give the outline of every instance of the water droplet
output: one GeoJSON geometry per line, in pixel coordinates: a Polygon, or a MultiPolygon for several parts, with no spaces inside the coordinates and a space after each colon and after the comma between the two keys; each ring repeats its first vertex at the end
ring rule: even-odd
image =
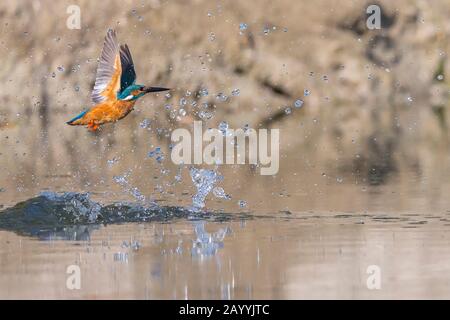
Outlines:
{"type": "Polygon", "coordinates": [[[200,88],[199,95],[205,97],[206,95],[207,97],[209,93],[207,88],[202,88],[201,90],[200,88]]]}
{"type": "Polygon", "coordinates": [[[408,95],[407,100],[408,102],[412,102],[413,101],[413,97],[409,96],[408,95]]]}
{"type": "Polygon", "coordinates": [[[213,42],[214,40],[215,42],[216,37],[215,33],[211,32],[208,37],[209,41],[213,42]]]}
{"type": "Polygon", "coordinates": [[[300,108],[302,107],[304,103],[303,100],[299,99],[297,99],[294,103],[295,108],[300,108]]]}
{"type": "Polygon", "coordinates": [[[240,31],[243,31],[247,29],[248,27],[248,25],[247,24],[242,22],[243,23],[240,23],[239,27],[240,31]]]}
{"type": "Polygon", "coordinates": [[[220,122],[218,127],[220,131],[221,131],[223,135],[227,135],[226,134],[228,130],[229,125],[228,124],[226,121],[222,121],[220,122]]]}
{"type": "Polygon", "coordinates": [[[75,89],[76,92],[79,92],[80,88],[77,84],[74,89],[75,89]]]}
{"type": "Polygon", "coordinates": [[[440,74],[437,76],[437,80],[442,81],[444,79],[444,75],[440,74]]]}
{"type": "Polygon", "coordinates": [[[109,160],[107,160],[107,164],[110,168],[111,167],[119,161],[115,156],[114,158],[113,158],[109,160]]]}
{"type": "Polygon", "coordinates": [[[292,111],[291,108],[287,107],[287,109],[286,107],[284,111],[286,112],[284,113],[288,115],[291,114],[292,111]]]}
{"type": "Polygon", "coordinates": [[[65,70],[63,66],[58,66],[57,69],[59,72],[63,72],[65,70]]]}
{"type": "Polygon", "coordinates": [[[231,96],[239,96],[240,94],[240,89],[236,89],[232,90],[231,94],[233,95],[231,96]]]}
{"type": "Polygon", "coordinates": [[[228,96],[223,93],[218,93],[216,97],[216,99],[222,102],[224,102],[228,100],[228,96]]]}
{"type": "Polygon", "coordinates": [[[216,187],[213,189],[213,193],[215,197],[224,199],[228,200],[232,199],[230,198],[232,197],[225,193],[224,189],[221,187],[216,187]]]}
{"type": "Polygon", "coordinates": [[[247,204],[248,203],[244,200],[239,200],[238,203],[238,205],[242,208],[246,206],[247,204]]]}
{"type": "Polygon", "coordinates": [[[156,147],[153,151],[149,151],[148,153],[148,157],[152,158],[155,157],[158,162],[161,162],[164,158],[163,154],[160,147],[156,147]]]}
{"type": "Polygon", "coordinates": [[[184,109],[180,109],[179,112],[180,115],[184,117],[185,115],[186,117],[186,110],[184,109]]]}
{"type": "Polygon", "coordinates": [[[146,129],[150,128],[151,122],[149,119],[145,119],[140,123],[140,127],[144,129],[146,129]]]}
{"type": "Polygon", "coordinates": [[[306,89],[304,91],[304,96],[309,96],[311,94],[310,90],[306,89]]]}
{"type": "Polygon", "coordinates": [[[341,177],[337,177],[336,181],[339,183],[342,183],[343,182],[343,178],[341,177]]]}
{"type": "Polygon", "coordinates": [[[202,110],[202,111],[199,112],[199,117],[204,120],[208,120],[212,118],[214,116],[213,113],[202,110]]]}
{"type": "Polygon", "coordinates": [[[161,153],[160,155],[156,156],[156,160],[158,163],[162,163],[164,159],[164,157],[161,153]]]}

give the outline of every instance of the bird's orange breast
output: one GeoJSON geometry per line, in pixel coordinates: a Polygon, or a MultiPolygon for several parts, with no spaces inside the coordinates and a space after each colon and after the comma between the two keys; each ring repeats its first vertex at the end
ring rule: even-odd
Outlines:
{"type": "Polygon", "coordinates": [[[103,103],[96,105],[77,123],[82,125],[91,123],[100,124],[110,122],[114,122],[123,118],[134,108],[135,101],[130,101],[117,100],[113,101],[107,101],[103,103]]]}

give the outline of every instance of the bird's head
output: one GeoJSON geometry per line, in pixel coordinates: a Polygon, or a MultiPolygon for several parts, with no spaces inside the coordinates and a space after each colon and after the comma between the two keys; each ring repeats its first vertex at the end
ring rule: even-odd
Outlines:
{"type": "Polygon", "coordinates": [[[142,85],[141,85],[134,84],[129,86],[122,91],[118,94],[118,99],[120,100],[124,100],[128,101],[132,100],[136,100],[141,97],[148,93],[153,92],[158,92],[171,90],[167,88],[155,87],[149,87],[142,85]]]}

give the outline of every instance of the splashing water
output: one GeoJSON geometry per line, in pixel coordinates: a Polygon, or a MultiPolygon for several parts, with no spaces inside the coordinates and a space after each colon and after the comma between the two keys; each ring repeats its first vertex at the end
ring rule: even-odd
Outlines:
{"type": "MultiPolygon", "coordinates": [[[[128,172],[121,176],[114,176],[112,179],[122,187],[124,191],[130,194],[137,200],[141,203],[146,203],[147,201],[146,197],[143,195],[137,187],[133,187],[130,183],[128,179],[128,178],[131,173],[132,172],[128,172]]],[[[156,205],[156,204],[150,201],[151,204],[156,205]]]]}
{"type": "Polygon", "coordinates": [[[157,162],[161,164],[163,162],[164,158],[164,154],[161,150],[161,147],[157,147],[152,151],[148,152],[148,157],[151,158],[155,158],[157,162]]]}
{"type": "Polygon", "coordinates": [[[223,176],[220,175],[217,171],[204,169],[199,169],[192,167],[190,169],[190,175],[193,182],[198,192],[192,197],[192,203],[194,211],[197,211],[205,206],[205,200],[207,196],[213,189],[216,183],[223,180],[223,176]]]}
{"type": "Polygon", "coordinates": [[[220,198],[227,200],[230,200],[231,198],[231,196],[226,193],[222,187],[216,187],[213,189],[213,193],[215,197],[220,198]]]}
{"type": "Polygon", "coordinates": [[[73,221],[83,221],[87,220],[88,223],[92,223],[96,221],[100,213],[102,206],[98,203],[91,200],[89,193],[82,194],[76,193],[70,193],[59,194],[47,191],[40,194],[40,195],[45,198],[51,201],[58,202],[65,202],[69,204],[62,208],[65,213],[72,216],[73,221]]]}

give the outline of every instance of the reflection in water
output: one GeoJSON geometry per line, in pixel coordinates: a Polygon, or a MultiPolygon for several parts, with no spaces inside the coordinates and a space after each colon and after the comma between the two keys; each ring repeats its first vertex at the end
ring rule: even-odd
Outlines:
{"type": "Polygon", "coordinates": [[[195,233],[197,237],[193,242],[193,244],[191,252],[193,257],[197,257],[212,256],[216,254],[219,249],[223,248],[224,244],[223,241],[226,235],[232,231],[228,227],[220,229],[212,234],[205,231],[205,221],[194,221],[193,224],[195,233]]]}
{"type": "Polygon", "coordinates": [[[55,241],[52,237],[43,242],[29,237],[22,237],[10,232],[0,231],[0,297],[45,298],[108,298],[195,299],[214,298],[218,299],[277,298],[334,298],[449,297],[447,283],[450,279],[450,257],[447,244],[450,239],[448,230],[443,228],[438,218],[419,216],[405,216],[405,220],[373,219],[356,215],[302,214],[292,213],[281,219],[261,219],[222,222],[198,220],[189,222],[182,219],[168,223],[153,222],[110,225],[90,231],[90,241],[55,241]],[[67,265],[79,264],[82,274],[82,290],[69,290],[65,287],[67,265]],[[371,265],[379,265],[383,275],[382,290],[368,290],[366,286],[367,268],[371,265]],[[424,219],[426,224],[409,224],[424,219]]]}
{"type": "Polygon", "coordinates": [[[60,229],[48,230],[36,229],[28,232],[29,234],[36,237],[41,240],[50,241],[60,240],[77,241],[90,241],[90,235],[94,229],[95,231],[100,227],[97,225],[92,225],[86,226],[80,225],[82,226],[66,227],[60,229]]]}

